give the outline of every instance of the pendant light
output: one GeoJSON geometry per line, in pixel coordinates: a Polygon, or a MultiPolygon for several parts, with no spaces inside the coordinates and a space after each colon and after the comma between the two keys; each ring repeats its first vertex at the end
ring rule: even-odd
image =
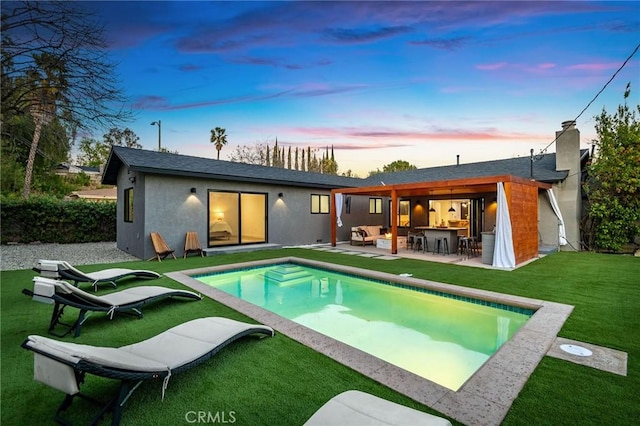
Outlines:
{"type": "Polygon", "coordinates": [[[429,212],[436,212],[435,208],[434,208],[431,200],[429,201],[430,209],[429,207],[429,212]]]}
{"type": "Polygon", "coordinates": [[[450,209],[449,207],[448,212],[453,212],[457,211],[453,208],[452,203],[452,189],[449,191],[451,191],[450,196],[450,209]]]}

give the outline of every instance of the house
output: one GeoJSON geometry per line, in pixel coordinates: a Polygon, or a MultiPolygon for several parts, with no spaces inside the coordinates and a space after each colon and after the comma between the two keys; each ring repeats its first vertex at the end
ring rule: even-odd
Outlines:
{"type": "Polygon", "coordinates": [[[117,190],[114,186],[110,188],[90,189],[89,190],[73,191],[67,198],[74,199],[79,199],[96,202],[117,202],[117,190]]]}
{"type": "MultiPolygon", "coordinates": [[[[329,242],[331,234],[330,213],[331,189],[361,185],[360,179],[224,161],[176,154],[113,146],[103,174],[103,183],[117,185],[117,248],[140,258],[151,258],[154,253],[149,236],[150,232],[160,232],[169,245],[180,255],[183,249],[186,232],[195,231],[206,247],[268,243],[283,245],[329,242]]],[[[338,237],[347,239],[350,233],[345,229],[338,237]]]]}
{"type": "MultiPolygon", "coordinates": [[[[402,172],[379,174],[363,179],[306,172],[113,146],[101,182],[118,187],[117,247],[141,259],[154,256],[148,233],[159,231],[179,254],[187,231],[196,231],[208,248],[263,243],[294,245],[345,241],[350,239],[350,227],[360,225],[381,225],[396,235],[404,235],[414,226],[460,226],[470,236],[482,237],[482,232],[491,232],[497,221],[499,186],[503,187],[512,225],[516,264],[537,256],[540,244],[571,250],[580,250],[579,226],[582,212],[581,173],[588,160],[588,150],[579,150],[580,136],[574,122],[564,122],[562,130],[556,132],[556,152],[534,156],[420,169],[402,172]],[[336,226],[339,212],[343,226],[336,226]],[[336,198],[341,206],[336,209],[336,198]]],[[[392,254],[398,251],[393,237],[392,254]]]]}
{"type": "Polygon", "coordinates": [[[100,167],[82,166],[73,165],[68,163],[61,163],[56,167],[55,172],[57,175],[69,177],[83,173],[87,175],[92,183],[99,183],[101,176],[101,171],[102,171],[100,167]]]}

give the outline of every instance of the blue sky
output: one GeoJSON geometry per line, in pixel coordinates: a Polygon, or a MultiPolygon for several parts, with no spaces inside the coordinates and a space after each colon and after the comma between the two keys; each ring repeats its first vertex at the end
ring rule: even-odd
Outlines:
{"type": "MultiPolygon", "coordinates": [[[[162,120],[162,145],[183,154],[215,158],[216,152],[210,141],[210,129],[218,126],[227,129],[228,143],[219,156],[225,160],[236,146],[277,141],[282,146],[323,148],[333,145],[340,172],[350,170],[361,177],[395,160],[405,160],[421,168],[455,163],[458,153],[461,163],[528,155],[532,147],[537,154],[551,143],[562,121],[575,118],[618,69],[640,42],[640,2],[483,2],[200,2],[149,1],[145,2],[90,2],[106,27],[110,53],[117,62],[120,79],[137,117],[130,125],[146,149],[157,149],[158,128],[149,123],[162,120]]],[[[624,86],[632,82],[632,105],[640,103],[640,53],[636,54],[578,121],[583,147],[588,147],[595,136],[594,118],[604,107],[612,113],[623,100],[624,86]]]]}

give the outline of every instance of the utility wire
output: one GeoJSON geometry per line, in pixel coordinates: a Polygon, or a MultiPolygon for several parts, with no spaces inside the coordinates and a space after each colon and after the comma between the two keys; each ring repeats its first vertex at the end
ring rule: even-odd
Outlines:
{"type": "MultiPolygon", "coordinates": [[[[577,121],[581,116],[593,103],[614,79],[618,74],[626,65],[637,52],[640,48],[640,44],[638,44],[633,51],[605,84],[591,100],[582,110],[576,117],[573,121],[577,121]]],[[[556,138],[545,147],[540,152],[534,159],[538,161],[548,148],[552,145],[565,133],[568,128],[563,128],[556,138]]]]}

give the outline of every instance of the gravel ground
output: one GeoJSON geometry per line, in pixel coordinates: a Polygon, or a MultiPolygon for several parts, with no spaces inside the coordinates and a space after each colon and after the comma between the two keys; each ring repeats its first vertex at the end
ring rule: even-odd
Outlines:
{"type": "Polygon", "coordinates": [[[4,271],[8,270],[31,269],[35,264],[38,259],[64,260],[73,265],[80,265],[123,262],[139,259],[124,252],[116,248],[116,242],[100,242],[98,243],[66,244],[36,244],[4,245],[0,246],[0,270],[4,271]]]}

